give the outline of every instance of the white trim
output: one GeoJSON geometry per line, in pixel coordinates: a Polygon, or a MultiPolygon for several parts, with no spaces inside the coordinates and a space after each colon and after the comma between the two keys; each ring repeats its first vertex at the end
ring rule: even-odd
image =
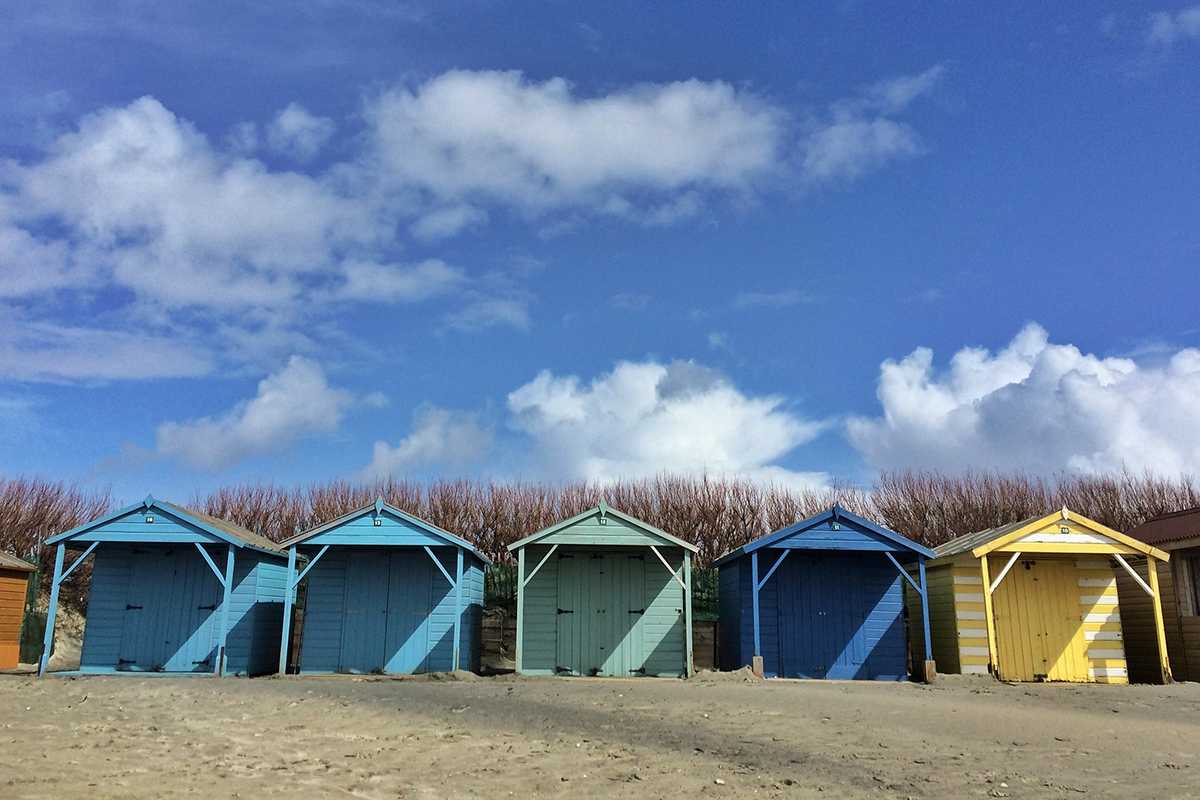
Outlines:
{"type": "Polygon", "coordinates": [[[960,649],[960,656],[981,656],[985,657],[990,655],[989,649],[988,647],[968,646],[962,646],[960,649]]]}
{"type": "Polygon", "coordinates": [[[1083,621],[1086,623],[1120,623],[1120,616],[1116,613],[1105,613],[1097,612],[1095,613],[1088,613],[1084,615],[1083,621]]]}
{"type": "Polygon", "coordinates": [[[1123,649],[1113,650],[1089,649],[1087,652],[1087,658],[1092,659],[1121,660],[1125,660],[1125,653],[1123,649]]]}
{"type": "Polygon", "coordinates": [[[988,594],[993,594],[998,586],[1022,554],[1020,551],[1015,551],[999,574],[991,584],[988,589],[988,594]]]}
{"type": "Polygon", "coordinates": [[[1092,578],[1082,577],[1077,580],[1080,587],[1099,587],[1111,589],[1116,589],[1117,585],[1115,578],[1092,578]]]}
{"type": "Polygon", "coordinates": [[[1123,641],[1123,633],[1120,631],[1084,631],[1085,640],[1089,642],[1096,641],[1123,641]]]}
{"type": "Polygon", "coordinates": [[[956,593],[954,596],[955,601],[959,603],[984,603],[984,595],[981,593],[956,593]]]}
{"type": "Polygon", "coordinates": [[[957,610],[956,613],[956,619],[961,620],[982,621],[986,619],[985,611],[957,610]]]}
{"type": "Polygon", "coordinates": [[[1114,553],[1114,557],[1137,583],[1149,596],[1154,597],[1154,592],[1147,582],[1141,578],[1122,556],[1120,553],[1114,553]]]}
{"type": "Polygon", "coordinates": [[[1081,596],[1081,604],[1096,606],[1115,606],[1119,605],[1119,598],[1114,595],[1089,595],[1085,596],[1081,596]]]}
{"type": "Polygon", "coordinates": [[[987,639],[988,636],[986,628],[958,628],[958,638],[963,639],[969,639],[980,638],[987,639]]]}
{"type": "Polygon", "coordinates": [[[989,672],[988,667],[984,665],[961,665],[961,674],[988,674],[989,672]]]}
{"type": "Polygon", "coordinates": [[[1116,667],[1094,667],[1089,669],[1089,677],[1128,677],[1127,669],[1116,667]]]}
{"type": "Polygon", "coordinates": [[[961,575],[953,575],[953,584],[970,585],[982,586],[982,577],[977,575],[973,576],[961,575]]]}

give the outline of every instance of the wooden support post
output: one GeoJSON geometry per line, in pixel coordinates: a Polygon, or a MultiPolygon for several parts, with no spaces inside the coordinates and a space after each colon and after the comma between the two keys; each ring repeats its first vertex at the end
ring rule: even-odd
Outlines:
{"type": "Polygon", "coordinates": [[[54,573],[48,611],[42,651],[39,661],[39,676],[44,675],[47,669],[52,647],[60,584],[63,578],[62,574],[65,555],[65,544],[59,544],[56,552],[54,573]]]}
{"type": "Polygon", "coordinates": [[[752,591],[753,635],[754,651],[753,655],[761,669],[761,637],[759,611],[758,551],[754,551],[751,555],[752,591]]]}
{"type": "Polygon", "coordinates": [[[692,594],[691,567],[691,553],[685,550],[683,554],[683,565],[685,589],[684,599],[686,641],[685,675],[690,678],[694,673],[693,642],[693,633],[692,629],[693,623],[692,594]]]}
{"type": "Polygon", "coordinates": [[[1161,677],[1163,684],[1170,684],[1173,680],[1170,668],[1166,642],[1162,608],[1157,571],[1157,560],[1148,555],[1147,559],[1149,583],[1152,590],[1152,598],[1155,628],[1160,658],[1161,677]]]}
{"type": "Polygon", "coordinates": [[[296,587],[296,564],[297,550],[296,546],[292,546],[288,552],[287,574],[286,575],[281,647],[280,651],[278,673],[286,676],[288,667],[287,658],[289,649],[293,606],[295,598],[294,594],[296,587]]]}
{"type": "Polygon", "coordinates": [[[457,559],[455,589],[455,608],[454,631],[455,643],[453,661],[453,668],[456,672],[460,666],[461,631],[460,633],[462,610],[462,588],[464,557],[462,547],[457,547],[457,559]]]}
{"type": "Polygon", "coordinates": [[[764,662],[761,656],[756,655],[752,657],[751,669],[753,674],[760,678],[765,678],[764,667],[764,662]]]}
{"type": "Polygon", "coordinates": [[[936,667],[932,653],[931,628],[928,599],[928,590],[925,561],[925,557],[919,557],[918,564],[923,624],[925,662],[924,667],[925,683],[931,682],[936,674],[936,667]]]}
{"type": "Polygon", "coordinates": [[[989,654],[989,669],[994,676],[999,677],[997,648],[995,634],[995,627],[988,562],[986,553],[980,559],[980,564],[985,611],[985,617],[989,654]]]}
{"type": "Polygon", "coordinates": [[[518,587],[515,656],[515,670],[518,674],[522,673],[523,665],[523,640],[525,593],[525,555],[526,547],[521,547],[518,551],[518,587]]]}
{"type": "Polygon", "coordinates": [[[229,617],[229,613],[233,583],[235,556],[235,545],[229,544],[227,550],[227,554],[222,607],[219,638],[217,674],[223,677],[226,673],[226,664],[227,658],[226,653],[229,617]]]}

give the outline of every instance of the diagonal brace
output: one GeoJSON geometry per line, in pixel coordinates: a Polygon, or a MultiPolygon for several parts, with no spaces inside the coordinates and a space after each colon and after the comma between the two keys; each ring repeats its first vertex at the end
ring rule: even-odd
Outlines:
{"type": "Polygon", "coordinates": [[[455,580],[451,577],[449,573],[437,558],[430,547],[427,545],[422,545],[425,551],[447,580],[451,586],[455,586],[456,584],[455,580]]]}
{"type": "Polygon", "coordinates": [[[310,560],[306,566],[295,578],[292,584],[292,588],[295,588],[328,550],[330,546],[324,545],[317,555],[310,560]]]}
{"type": "Polygon", "coordinates": [[[223,571],[218,568],[213,560],[208,554],[202,545],[195,541],[194,544],[222,586],[225,587],[227,582],[223,571]]]}
{"type": "Polygon", "coordinates": [[[672,577],[681,587],[686,594],[687,591],[687,586],[657,548],[655,545],[650,545],[650,548],[670,573],[672,577]]]}
{"type": "Polygon", "coordinates": [[[761,590],[766,583],[792,550],[786,549],[777,559],[763,578],[758,583],[757,589],[761,590]]]}
{"type": "Polygon", "coordinates": [[[546,554],[530,573],[530,574],[523,579],[522,587],[526,586],[549,559],[553,553],[557,550],[558,544],[554,543],[546,554]]]}
{"type": "Polygon", "coordinates": [[[889,551],[884,551],[885,554],[902,575],[919,595],[924,596],[925,592],[900,564],[893,554],[889,551]]]}
{"type": "Polygon", "coordinates": [[[96,548],[100,542],[93,542],[83,553],[79,558],[75,560],[67,570],[63,573],[59,579],[59,583],[61,583],[67,579],[70,575],[96,548]]]}

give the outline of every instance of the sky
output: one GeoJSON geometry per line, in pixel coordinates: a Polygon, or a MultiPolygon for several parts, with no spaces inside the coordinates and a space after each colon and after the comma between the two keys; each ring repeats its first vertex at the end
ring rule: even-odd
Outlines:
{"type": "Polygon", "coordinates": [[[662,471],[735,475],[795,488],[870,481],[880,469],[1194,473],[1200,465],[1200,6],[1183,2],[996,2],[684,3],[319,0],[307,3],[20,0],[0,7],[0,476],[36,475],[112,491],[117,499],[188,498],[227,483],[457,477],[556,482],[648,477],[662,471]]]}

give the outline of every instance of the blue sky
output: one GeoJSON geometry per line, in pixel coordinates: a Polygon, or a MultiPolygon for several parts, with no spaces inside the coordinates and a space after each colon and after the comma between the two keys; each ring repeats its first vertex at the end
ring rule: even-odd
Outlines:
{"type": "Polygon", "coordinates": [[[233,480],[296,482],[387,474],[561,481],[708,471],[797,486],[870,479],[878,468],[1195,472],[1200,465],[1200,328],[1195,317],[1200,247],[1200,5],[1171,3],[779,3],[734,10],[727,4],[416,2],[325,0],[282,12],[268,2],[209,3],[178,10],[159,3],[48,0],[0,9],[0,472],[111,486],[120,500],[156,493],[181,499],[233,480]]]}

